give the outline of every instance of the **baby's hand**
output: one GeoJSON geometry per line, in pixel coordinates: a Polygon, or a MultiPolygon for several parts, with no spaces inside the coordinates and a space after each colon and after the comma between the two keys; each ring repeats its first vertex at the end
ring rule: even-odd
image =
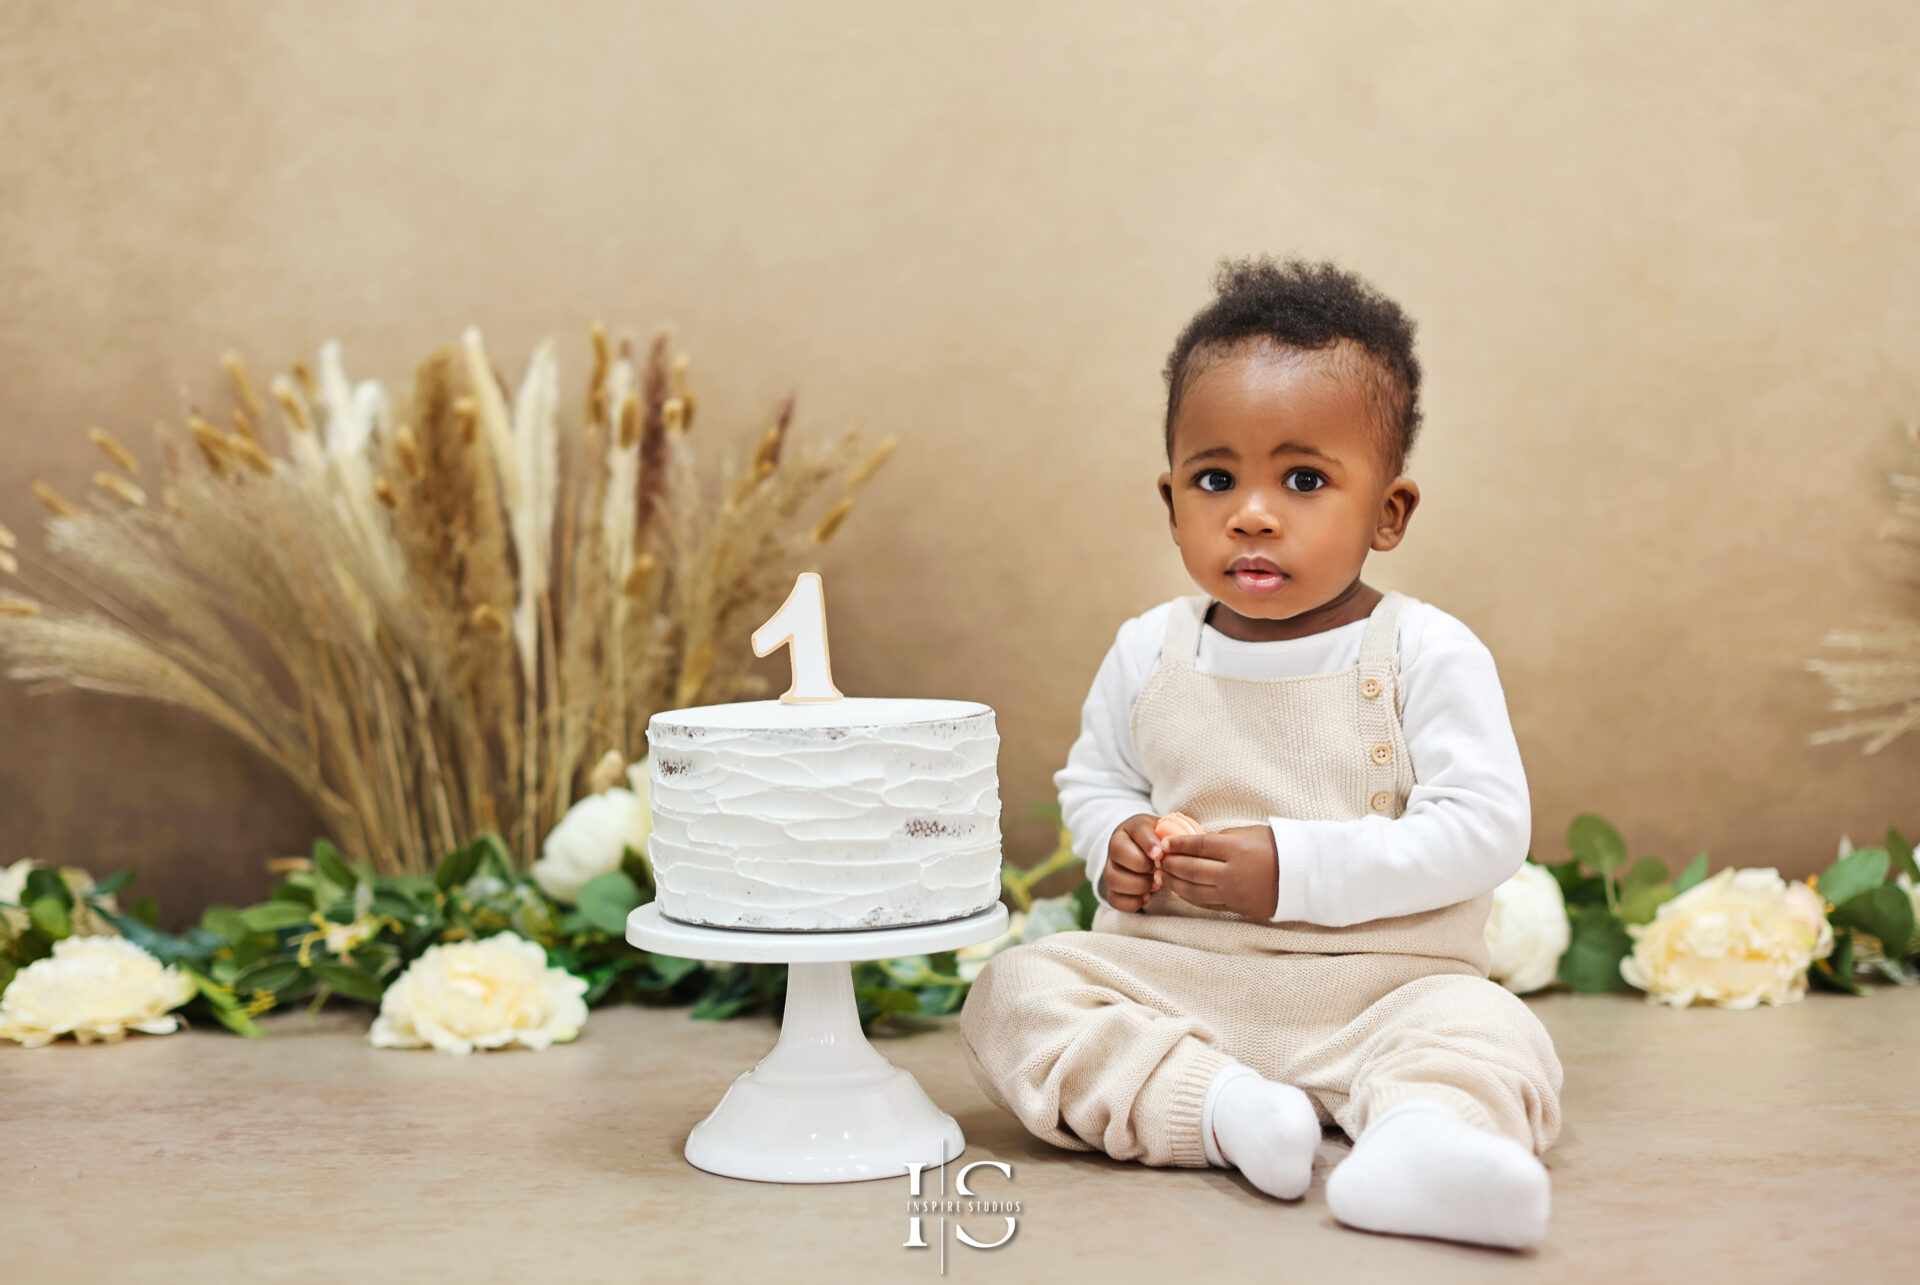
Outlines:
{"type": "Polygon", "coordinates": [[[1259,921],[1269,921],[1277,908],[1277,850],[1271,826],[1256,825],[1198,834],[1174,834],[1164,840],[1160,868],[1167,886],[1179,897],[1197,906],[1228,910],[1259,921]]]}
{"type": "Polygon", "coordinates": [[[1118,911],[1131,913],[1141,910],[1161,882],[1155,863],[1160,853],[1161,841],[1155,837],[1154,828],[1157,818],[1146,813],[1129,818],[1116,827],[1110,839],[1108,855],[1101,876],[1101,891],[1106,902],[1118,911]]]}

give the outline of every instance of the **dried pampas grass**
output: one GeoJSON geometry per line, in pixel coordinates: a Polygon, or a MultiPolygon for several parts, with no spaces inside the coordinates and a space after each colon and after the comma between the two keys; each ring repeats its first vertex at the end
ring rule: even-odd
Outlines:
{"type": "Polygon", "coordinates": [[[0,652],[32,690],[80,688],[157,700],[196,711],[252,746],[304,790],[336,841],[388,873],[419,873],[482,829],[500,832],[526,863],[574,798],[644,751],[644,726],[657,709],[763,695],[745,638],[789,590],[796,564],[846,522],[856,493],[893,450],[892,438],[863,457],[852,434],[824,444],[791,442],[791,397],[709,486],[688,442],[699,404],[687,383],[689,361],[662,332],[640,354],[596,325],[581,424],[564,427],[559,363],[551,340],[537,347],[515,389],[497,372],[476,329],[421,362],[402,405],[377,382],[348,380],[337,342],[267,383],[264,400],[237,351],[220,357],[234,403],[223,417],[188,408],[183,431],[159,424],[160,476],[140,484],[140,460],[105,428],[87,434],[107,462],[85,507],[38,481],[32,490],[49,513],[43,558],[22,557],[12,533],[0,526],[0,568],[16,591],[0,595],[0,652]],[[839,493],[817,518],[801,516],[838,479],[839,493]],[[280,454],[266,441],[269,411],[278,416],[280,454]]]}
{"type": "MultiPolygon", "coordinates": [[[[1836,711],[1873,711],[1867,716],[1812,733],[1808,740],[1815,745],[1865,736],[1862,754],[1874,754],[1905,733],[1920,726],[1920,621],[1882,615],[1871,628],[1853,631],[1833,630],[1824,637],[1825,646],[1857,654],[1843,659],[1810,659],[1805,666],[1825,678],[1833,694],[1829,709],[1836,711]]],[[[1891,580],[1920,586],[1920,476],[1894,474],[1890,478],[1896,497],[1895,511],[1880,527],[1880,571],[1891,580]]],[[[1920,445],[1920,421],[1904,431],[1910,445],[1920,445]]]]}

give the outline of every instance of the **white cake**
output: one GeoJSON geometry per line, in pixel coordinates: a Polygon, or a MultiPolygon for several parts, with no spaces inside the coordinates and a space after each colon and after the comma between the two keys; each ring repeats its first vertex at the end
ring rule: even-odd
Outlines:
{"type": "Polygon", "coordinates": [[[955,700],[846,698],[820,703],[745,702],[665,711],[652,716],[647,731],[653,828],[648,846],[662,915],[688,923],[735,929],[816,931],[908,926],[961,918],[992,907],[1001,894],[997,732],[991,707],[955,700]]]}

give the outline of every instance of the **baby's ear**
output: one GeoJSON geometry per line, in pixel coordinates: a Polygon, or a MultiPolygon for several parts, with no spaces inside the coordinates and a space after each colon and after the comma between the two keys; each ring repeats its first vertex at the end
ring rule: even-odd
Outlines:
{"type": "Polygon", "coordinates": [[[1174,525],[1176,521],[1172,493],[1172,476],[1170,472],[1161,474],[1158,483],[1158,487],[1160,495],[1167,509],[1170,526],[1174,525]]]}
{"type": "Polygon", "coordinates": [[[1401,475],[1390,487],[1384,499],[1382,513],[1371,548],[1376,551],[1389,551],[1396,547],[1404,538],[1409,521],[1420,500],[1419,486],[1411,479],[1401,475]]]}

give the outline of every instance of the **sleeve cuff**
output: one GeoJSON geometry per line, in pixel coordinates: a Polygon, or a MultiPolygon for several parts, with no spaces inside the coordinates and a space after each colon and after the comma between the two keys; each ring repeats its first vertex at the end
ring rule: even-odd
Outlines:
{"type": "Polygon", "coordinates": [[[1098,904],[1110,907],[1101,891],[1100,882],[1109,849],[1112,834],[1121,822],[1117,821],[1111,826],[1107,827],[1099,834],[1096,846],[1085,858],[1084,865],[1086,875],[1092,886],[1093,896],[1098,904]]]}
{"type": "Polygon", "coordinates": [[[1307,869],[1308,847],[1299,828],[1302,824],[1298,819],[1274,817],[1269,820],[1275,838],[1277,868],[1277,900],[1272,922],[1279,923],[1308,921],[1307,908],[1307,869]]]}

